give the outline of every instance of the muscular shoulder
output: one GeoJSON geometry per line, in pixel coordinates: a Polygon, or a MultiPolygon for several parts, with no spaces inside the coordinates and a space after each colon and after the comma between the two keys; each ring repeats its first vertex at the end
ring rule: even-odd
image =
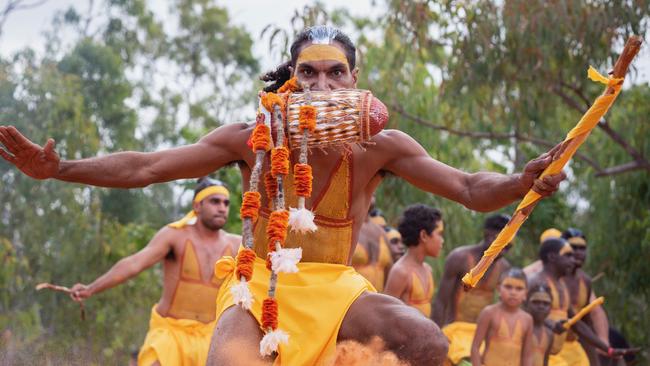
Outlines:
{"type": "Polygon", "coordinates": [[[383,130],[383,131],[372,137],[372,141],[376,143],[370,146],[370,150],[380,150],[393,152],[398,151],[405,151],[409,149],[422,149],[420,145],[409,135],[401,131],[392,129],[383,130]]]}
{"type": "Polygon", "coordinates": [[[460,271],[465,271],[469,269],[467,263],[467,256],[472,254],[469,251],[470,246],[463,246],[453,249],[448,255],[446,261],[446,266],[451,269],[457,269],[460,271]]]}

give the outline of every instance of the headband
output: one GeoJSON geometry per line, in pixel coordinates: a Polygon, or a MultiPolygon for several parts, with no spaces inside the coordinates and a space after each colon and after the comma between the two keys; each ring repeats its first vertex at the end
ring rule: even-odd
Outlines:
{"type": "Polygon", "coordinates": [[[553,238],[559,238],[563,235],[562,234],[558,229],[552,228],[550,228],[546,230],[540,235],[540,244],[542,244],[546,239],[553,238]]]}
{"type": "Polygon", "coordinates": [[[573,237],[568,239],[569,244],[579,246],[586,246],[587,244],[586,240],[584,238],[580,237],[573,237]]]}
{"type": "Polygon", "coordinates": [[[401,239],[401,235],[398,230],[393,229],[388,232],[387,233],[386,235],[389,240],[389,241],[393,239],[401,239]]]}
{"type": "MultiPolygon", "coordinates": [[[[224,186],[218,185],[213,185],[205,188],[197,193],[194,198],[193,203],[197,203],[212,195],[216,194],[220,194],[226,196],[226,198],[229,198],[229,193],[228,189],[224,186]]],[[[189,212],[181,219],[172,223],[168,224],[169,227],[176,228],[182,228],[188,225],[194,224],[193,220],[197,216],[193,209],[189,212]]]]}

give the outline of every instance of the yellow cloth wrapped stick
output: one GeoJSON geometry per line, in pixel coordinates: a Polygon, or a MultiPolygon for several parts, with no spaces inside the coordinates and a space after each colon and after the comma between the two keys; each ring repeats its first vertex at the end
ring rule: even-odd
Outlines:
{"type": "Polygon", "coordinates": [[[596,307],[604,303],[604,297],[601,296],[593,301],[589,304],[583,308],[574,316],[567,321],[563,325],[565,329],[568,329],[590,312],[596,307]]]}
{"type": "MultiPolygon", "coordinates": [[[[627,71],[629,65],[640,49],[641,37],[631,36],[628,40],[624,49],[615,65],[612,77],[607,78],[599,74],[593,67],[589,68],[588,77],[593,80],[607,85],[606,90],[596,100],[574,128],[569,132],[560,147],[560,155],[545,170],[539,178],[560,173],[564,167],[600,120],[607,112],[620,92],[623,82],[623,78],[627,71]]],[[[514,237],[520,227],[530,214],[542,196],[531,189],[518,206],[510,221],[502,230],[484,253],[480,261],[462,279],[465,288],[470,289],[476,286],[487,270],[502,250],[514,237]]]]}

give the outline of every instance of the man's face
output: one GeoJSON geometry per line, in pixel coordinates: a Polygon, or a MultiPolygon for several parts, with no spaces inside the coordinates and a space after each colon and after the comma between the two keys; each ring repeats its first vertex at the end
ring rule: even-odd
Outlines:
{"type": "Polygon", "coordinates": [[[426,246],[426,255],[433,257],[438,257],[440,253],[442,246],[444,242],[444,225],[442,221],[439,221],[437,226],[430,235],[424,232],[425,239],[423,244],[427,245],[426,246]]]}
{"type": "Polygon", "coordinates": [[[586,241],[582,238],[569,238],[569,244],[573,250],[574,256],[574,261],[577,268],[581,268],[585,262],[587,253],[586,241]]]}
{"type": "MultiPolygon", "coordinates": [[[[293,73],[301,84],[307,84],[312,91],[329,91],[339,89],[356,88],[357,76],[358,70],[350,70],[348,63],[335,60],[315,60],[313,61],[307,61],[297,64],[293,73]]],[[[344,55],[344,48],[336,42],[332,42],[332,46],[339,48],[344,55]]],[[[301,51],[310,46],[310,42],[302,46],[301,51]]]]}
{"type": "Polygon", "coordinates": [[[389,239],[389,247],[391,254],[391,256],[394,262],[398,260],[401,256],[402,257],[405,251],[405,248],[402,242],[401,236],[397,236],[389,239]]]}
{"type": "Polygon", "coordinates": [[[557,266],[560,270],[560,274],[563,276],[568,274],[572,272],[574,268],[575,264],[574,259],[574,255],[573,251],[568,251],[564,252],[560,251],[556,258],[557,266]]]}
{"type": "Polygon", "coordinates": [[[195,204],[194,207],[197,217],[206,228],[216,231],[221,229],[225,224],[227,220],[230,201],[225,195],[219,194],[214,194],[207,197],[200,202],[195,204]]]}

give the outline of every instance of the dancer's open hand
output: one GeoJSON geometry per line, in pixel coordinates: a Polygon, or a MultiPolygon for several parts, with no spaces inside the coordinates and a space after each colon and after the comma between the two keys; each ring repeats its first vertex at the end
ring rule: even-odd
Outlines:
{"type": "Polygon", "coordinates": [[[45,179],[53,177],[58,173],[60,159],[58,155],[54,150],[54,139],[49,139],[43,147],[32,142],[23,135],[13,126],[0,126],[0,156],[9,162],[13,164],[25,174],[36,179],[45,179]]]}

